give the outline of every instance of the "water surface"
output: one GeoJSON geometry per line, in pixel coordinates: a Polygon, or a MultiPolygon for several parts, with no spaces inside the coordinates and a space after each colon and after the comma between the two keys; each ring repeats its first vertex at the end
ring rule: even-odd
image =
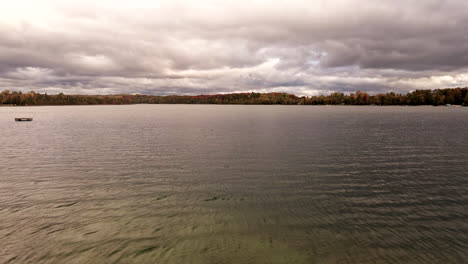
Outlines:
{"type": "Polygon", "coordinates": [[[465,263],[468,257],[468,108],[454,107],[256,106],[214,105],[129,105],[114,106],[1,107],[0,115],[0,263],[292,263],[465,263]],[[14,117],[33,116],[34,122],[14,122],[14,117]]]}

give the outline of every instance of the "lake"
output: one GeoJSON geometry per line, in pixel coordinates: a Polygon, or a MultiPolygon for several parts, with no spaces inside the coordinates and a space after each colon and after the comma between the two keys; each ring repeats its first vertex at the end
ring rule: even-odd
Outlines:
{"type": "Polygon", "coordinates": [[[0,107],[0,263],[321,263],[465,263],[468,258],[468,107],[273,106],[218,105],[125,105],[121,106],[74,106],[0,107]],[[14,117],[34,117],[34,122],[15,122],[14,117]]]}

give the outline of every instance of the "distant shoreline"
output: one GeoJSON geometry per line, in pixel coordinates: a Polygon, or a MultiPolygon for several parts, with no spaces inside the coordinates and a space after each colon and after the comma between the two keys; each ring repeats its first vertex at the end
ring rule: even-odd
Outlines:
{"type": "Polygon", "coordinates": [[[6,90],[0,93],[0,106],[42,106],[65,105],[122,105],[145,104],[211,104],[234,105],[349,105],[382,106],[456,106],[468,106],[468,87],[463,88],[452,88],[432,90],[417,90],[407,94],[388,93],[372,95],[359,91],[350,94],[338,93],[333,93],[329,95],[307,96],[297,96],[293,94],[283,93],[243,93],[200,95],[193,96],[185,95],[170,95],[166,96],[121,94],[113,95],[66,95],[62,93],[54,95],[43,94],[34,92],[25,93],[6,90]]]}
{"type": "Polygon", "coordinates": [[[301,104],[297,105],[293,104],[220,104],[198,103],[153,103],[149,104],[145,103],[141,103],[139,104],[69,104],[57,105],[59,104],[51,105],[0,105],[0,106],[5,108],[10,107],[16,108],[27,107],[36,107],[53,106],[57,107],[64,106],[121,106],[144,105],[217,105],[221,106],[225,105],[230,106],[287,106],[299,106],[297,107],[306,106],[321,106],[344,107],[354,106],[357,107],[440,107],[444,108],[445,107],[457,107],[455,108],[464,107],[468,107],[468,105],[344,105],[322,104],[315,104],[317,105],[307,104],[308,105],[301,104]]]}

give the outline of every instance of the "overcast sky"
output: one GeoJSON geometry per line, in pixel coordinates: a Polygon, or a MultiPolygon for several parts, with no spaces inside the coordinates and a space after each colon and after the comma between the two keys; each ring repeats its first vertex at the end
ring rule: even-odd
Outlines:
{"type": "Polygon", "coordinates": [[[15,0],[2,2],[0,10],[0,89],[73,94],[104,94],[127,93],[160,94],[197,94],[241,92],[265,92],[280,91],[303,95],[326,94],[332,92],[353,92],[359,90],[373,93],[393,91],[400,92],[422,89],[468,86],[468,0],[423,0],[419,1],[397,0],[295,0],[177,1],[112,0],[90,1],[15,0]]]}

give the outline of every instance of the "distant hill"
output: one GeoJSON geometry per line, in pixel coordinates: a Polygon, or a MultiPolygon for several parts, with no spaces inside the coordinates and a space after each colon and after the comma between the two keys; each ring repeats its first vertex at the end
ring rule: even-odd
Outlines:
{"type": "Polygon", "coordinates": [[[21,106],[30,105],[86,105],[109,104],[261,104],[310,105],[448,105],[463,105],[468,106],[468,87],[464,88],[452,88],[432,90],[417,90],[407,94],[390,93],[371,95],[360,91],[346,95],[343,93],[333,93],[329,95],[324,95],[307,97],[305,96],[299,97],[293,94],[281,93],[241,93],[186,96],[173,95],[167,96],[137,95],[117,94],[119,95],[66,95],[62,93],[55,95],[51,95],[32,92],[25,93],[6,90],[0,93],[0,105],[17,105],[21,106]]]}

